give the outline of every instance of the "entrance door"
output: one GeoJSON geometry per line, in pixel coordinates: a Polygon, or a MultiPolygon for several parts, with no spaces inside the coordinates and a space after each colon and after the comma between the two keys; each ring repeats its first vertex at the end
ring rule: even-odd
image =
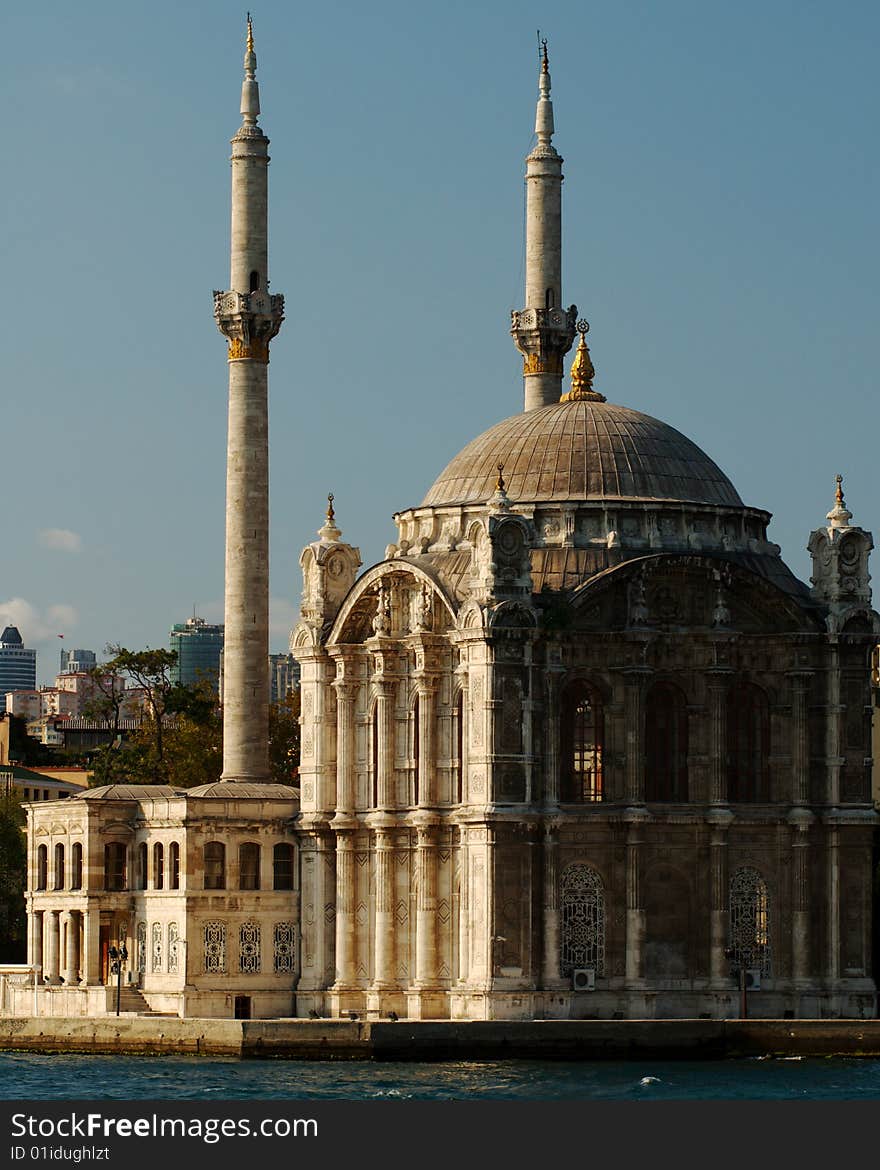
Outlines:
{"type": "Polygon", "coordinates": [[[251,1019],[251,997],[247,996],[236,996],[234,1003],[234,1017],[237,1019],[251,1019]]]}
{"type": "Polygon", "coordinates": [[[111,943],[111,927],[109,923],[100,923],[99,941],[100,947],[100,959],[101,981],[107,986],[111,981],[109,951],[111,943]]]}

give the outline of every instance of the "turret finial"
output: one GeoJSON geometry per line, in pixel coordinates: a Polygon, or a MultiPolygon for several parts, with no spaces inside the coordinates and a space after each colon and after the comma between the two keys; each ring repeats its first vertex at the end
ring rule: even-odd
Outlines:
{"type": "Polygon", "coordinates": [[[249,11],[247,14],[247,53],[253,53],[254,51],[253,31],[251,15],[249,11]]]}
{"type": "Polygon", "coordinates": [[[542,57],[542,73],[549,73],[549,63],[547,43],[547,39],[543,38],[541,41],[542,57]]]}
{"type": "Polygon", "coordinates": [[[330,542],[337,542],[342,534],[335,521],[335,511],[333,505],[334,498],[334,493],[330,492],[327,497],[328,504],[326,512],[325,524],[317,531],[322,540],[330,542]]]}
{"type": "Polygon", "coordinates": [[[498,463],[497,468],[498,474],[495,486],[496,492],[505,492],[505,482],[503,476],[503,463],[498,463]]]}
{"type": "Polygon", "coordinates": [[[837,474],[836,478],[835,505],[827,515],[831,528],[849,527],[849,522],[852,518],[852,513],[847,509],[845,504],[842,484],[843,480],[842,475],[837,474]]]}
{"type": "Polygon", "coordinates": [[[536,113],[535,132],[538,138],[539,145],[545,148],[550,147],[554,129],[553,107],[550,97],[551,83],[547,45],[547,41],[545,37],[541,41],[541,62],[539,78],[539,96],[536,113]]]}

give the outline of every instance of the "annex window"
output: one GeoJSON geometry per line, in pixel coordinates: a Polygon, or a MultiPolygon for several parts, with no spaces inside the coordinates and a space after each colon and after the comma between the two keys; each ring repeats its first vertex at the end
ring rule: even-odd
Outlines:
{"type": "Polygon", "coordinates": [[[260,847],[258,843],[248,842],[240,845],[239,850],[239,888],[243,890],[260,890],[260,847]]]}
{"type": "Polygon", "coordinates": [[[40,845],[37,850],[36,881],[36,890],[46,890],[48,885],[48,850],[46,845],[40,845]]]}
{"type": "Polygon", "coordinates": [[[65,851],[63,843],[57,843],[54,848],[54,890],[60,890],[64,889],[65,883],[65,851]]]}
{"type": "Polygon", "coordinates": [[[221,842],[213,841],[205,844],[204,851],[204,888],[210,890],[221,890],[225,888],[225,845],[221,842]]]}
{"type": "Polygon", "coordinates": [[[568,688],[563,697],[561,726],[562,740],[562,764],[561,801],[566,802],[592,802],[603,800],[603,712],[601,696],[595,688],[584,682],[578,682],[568,688]]]}
{"type": "Polygon", "coordinates": [[[605,918],[604,891],[601,876],[593,869],[583,864],[574,864],[567,867],[562,876],[561,887],[561,974],[569,975],[576,969],[593,969],[598,976],[604,972],[605,939],[605,918]]]}
{"type": "Polygon", "coordinates": [[[164,888],[164,847],[162,843],[156,842],[153,847],[153,888],[160,890],[164,888]]]}
{"type": "Polygon", "coordinates": [[[274,846],[273,855],[273,889],[278,890],[294,890],[294,848],[292,844],[280,843],[274,846]]]}
{"type": "Polygon", "coordinates": [[[137,847],[137,858],[136,871],[137,889],[144,890],[147,888],[147,876],[148,848],[146,842],[140,842],[137,847]]]}
{"type": "Polygon", "coordinates": [[[71,851],[70,889],[75,890],[82,888],[83,866],[83,861],[82,844],[78,842],[73,844],[71,851]]]}
{"type": "Polygon", "coordinates": [[[127,880],[126,867],[126,845],[121,842],[109,842],[105,847],[105,886],[108,891],[117,891],[125,889],[127,880]]]}
{"type": "Polygon", "coordinates": [[[169,888],[174,889],[179,889],[180,885],[180,846],[178,842],[172,842],[169,847],[169,888]]]}
{"type": "Polygon", "coordinates": [[[769,774],[767,761],[769,753],[769,704],[765,692],[753,684],[742,683],[732,687],[728,695],[727,714],[727,795],[730,802],[764,802],[769,800],[769,774]]]}
{"type": "Polygon", "coordinates": [[[649,801],[688,801],[688,716],[685,696],[679,688],[669,683],[658,683],[649,690],[646,698],[645,717],[646,757],[645,798],[649,801]]]}
{"type": "Polygon", "coordinates": [[[770,906],[767,885],[759,872],[751,867],[740,867],[730,878],[730,946],[733,952],[733,963],[737,968],[754,969],[769,977],[771,970],[770,926],[770,906]]]}

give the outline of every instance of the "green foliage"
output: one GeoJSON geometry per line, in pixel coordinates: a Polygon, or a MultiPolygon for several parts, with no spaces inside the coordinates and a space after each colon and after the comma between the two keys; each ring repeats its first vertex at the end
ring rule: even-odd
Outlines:
{"type": "Polygon", "coordinates": [[[280,783],[293,784],[295,780],[295,773],[300,761],[300,693],[297,689],[278,703],[269,706],[269,763],[272,780],[280,783]]]}
{"type": "Polygon", "coordinates": [[[25,816],[18,798],[11,794],[4,794],[0,799],[0,962],[24,962],[26,958],[26,942],[27,932],[24,893],[26,882],[26,841],[23,831],[25,816]]]}

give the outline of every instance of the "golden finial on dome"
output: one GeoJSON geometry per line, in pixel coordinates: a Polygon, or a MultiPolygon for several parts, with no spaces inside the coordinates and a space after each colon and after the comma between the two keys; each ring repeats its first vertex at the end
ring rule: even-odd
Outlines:
{"type": "Polygon", "coordinates": [[[544,37],[541,41],[542,59],[542,73],[549,73],[549,64],[547,43],[547,39],[544,37]]]}
{"type": "Polygon", "coordinates": [[[844,498],[842,486],[842,475],[837,473],[836,480],[836,501],[838,505],[844,505],[844,498]]]}
{"type": "Polygon", "coordinates": [[[335,520],[335,512],[333,507],[334,493],[330,492],[327,497],[328,505],[326,515],[327,522],[332,525],[335,520]]]}
{"type": "Polygon", "coordinates": [[[503,476],[503,463],[498,463],[497,468],[498,474],[495,486],[495,492],[505,492],[505,482],[503,476]]]}
{"type": "Polygon", "coordinates": [[[586,319],[581,319],[576,326],[580,335],[580,339],[570,373],[571,381],[571,388],[569,392],[562,396],[561,401],[566,402],[584,400],[605,402],[605,397],[592,388],[592,382],[595,375],[595,370],[591,360],[590,353],[585,341],[585,336],[590,327],[586,319]]]}
{"type": "Polygon", "coordinates": [[[254,45],[252,23],[251,15],[249,11],[247,14],[247,51],[251,53],[254,52],[254,45]]]}

